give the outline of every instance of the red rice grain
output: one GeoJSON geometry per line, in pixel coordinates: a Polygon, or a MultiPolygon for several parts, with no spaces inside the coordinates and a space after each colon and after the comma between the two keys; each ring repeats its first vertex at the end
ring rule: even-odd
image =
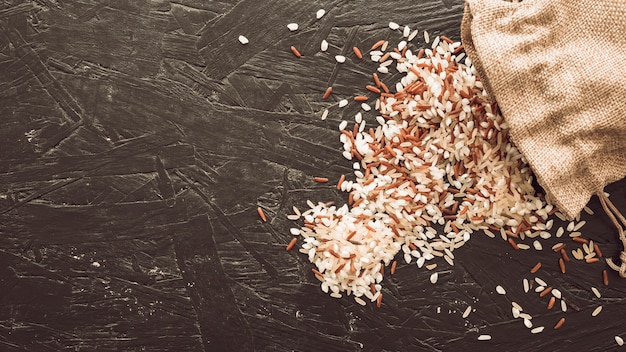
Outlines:
{"type": "Polygon", "coordinates": [[[549,310],[553,309],[554,306],[556,302],[556,298],[554,296],[552,297],[551,297],[547,306],[548,311],[549,310]]]}
{"type": "Polygon", "coordinates": [[[513,239],[514,238],[508,238],[508,241],[511,246],[514,250],[519,250],[519,248],[517,244],[513,239]]]}
{"type": "Polygon", "coordinates": [[[299,59],[302,55],[295,46],[291,46],[290,49],[294,56],[298,57],[299,59]]]}
{"type": "Polygon", "coordinates": [[[323,100],[325,100],[330,97],[331,94],[333,89],[332,87],[328,87],[322,97],[323,100]]]}
{"type": "Polygon", "coordinates": [[[375,50],[380,47],[385,43],[385,40],[381,40],[377,41],[373,46],[372,44],[371,50],[375,50]]]}
{"type": "Polygon", "coordinates": [[[537,262],[537,263],[530,271],[530,273],[535,273],[540,269],[542,264],[540,263],[542,262],[537,262]]]}
{"type": "Polygon", "coordinates": [[[540,292],[539,296],[542,297],[546,296],[547,295],[552,291],[552,287],[548,287],[546,288],[540,292]]]}
{"type": "Polygon", "coordinates": [[[565,319],[563,316],[556,324],[554,327],[554,330],[556,330],[560,328],[564,325],[565,321],[565,319]]]}
{"type": "Polygon", "coordinates": [[[297,238],[294,237],[287,246],[286,249],[286,251],[290,251],[295,245],[297,241],[297,238]]]}
{"type": "Polygon", "coordinates": [[[262,220],[263,222],[267,222],[267,219],[261,207],[257,207],[257,212],[259,216],[262,220]]]}

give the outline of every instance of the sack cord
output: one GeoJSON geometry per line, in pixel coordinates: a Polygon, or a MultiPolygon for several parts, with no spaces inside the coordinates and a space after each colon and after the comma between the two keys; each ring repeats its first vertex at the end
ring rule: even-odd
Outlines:
{"type": "Polygon", "coordinates": [[[626,278],[626,236],[624,228],[626,227],[626,219],[608,198],[603,191],[597,193],[601,203],[601,204],[605,212],[609,217],[618,231],[619,239],[622,241],[623,249],[620,254],[621,265],[617,265],[611,258],[607,258],[606,261],[609,267],[619,273],[620,277],[626,278]]]}

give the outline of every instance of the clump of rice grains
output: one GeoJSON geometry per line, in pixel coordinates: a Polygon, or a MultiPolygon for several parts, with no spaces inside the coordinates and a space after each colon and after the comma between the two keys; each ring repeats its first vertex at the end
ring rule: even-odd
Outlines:
{"type": "Polygon", "coordinates": [[[368,94],[377,93],[375,103],[378,125],[368,128],[361,113],[356,114],[354,126],[349,127],[344,120],[340,126],[340,140],[344,148],[343,155],[353,163],[355,179],[342,178],[336,187],[349,193],[349,204],[341,206],[309,202],[310,209],[302,213],[304,224],[300,232],[304,242],[299,249],[316,267],[313,271],[321,283],[321,289],[332,296],[353,295],[362,302],[365,297],[379,306],[385,266],[389,265],[401,250],[406,263],[415,262],[419,268],[433,258],[442,257],[452,265],[454,258],[453,251],[468,241],[473,233],[483,231],[493,237],[495,231],[513,245],[527,237],[534,238],[546,230],[546,220],[555,210],[533,189],[531,172],[523,157],[509,139],[507,125],[500,114],[496,103],[487,96],[470,60],[462,51],[461,44],[442,36],[434,39],[431,46],[414,53],[402,42],[402,49],[390,50],[389,60],[394,60],[395,66],[383,62],[386,68],[394,68],[404,75],[391,91],[376,74],[368,94]]]}

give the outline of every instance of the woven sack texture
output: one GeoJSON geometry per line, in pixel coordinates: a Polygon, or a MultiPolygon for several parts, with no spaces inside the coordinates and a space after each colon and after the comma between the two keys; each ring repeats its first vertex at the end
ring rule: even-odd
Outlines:
{"type": "Polygon", "coordinates": [[[601,191],[605,185],[626,177],[626,37],[626,0],[529,0],[515,3],[499,0],[466,0],[462,29],[462,42],[489,94],[495,98],[510,129],[510,136],[527,160],[549,199],[566,216],[573,218],[581,211],[592,195],[601,191]]]}

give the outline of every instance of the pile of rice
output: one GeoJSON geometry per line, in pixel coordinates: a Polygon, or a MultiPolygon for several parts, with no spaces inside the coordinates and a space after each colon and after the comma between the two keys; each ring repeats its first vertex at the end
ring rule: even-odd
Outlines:
{"type": "MultiPolygon", "coordinates": [[[[368,90],[380,93],[375,102],[377,127],[368,127],[363,115],[370,106],[364,103],[364,111],[357,114],[352,129],[345,120],[339,125],[345,157],[353,162],[354,180],[342,178],[336,186],[349,194],[349,205],[315,204],[309,202],[310,209],[302,213],[304,224],[300,229],[292,229],[292,233],[304,239],[300,249],[316,267],[313,271],[321,283],[321,289],[334,297],[353,295],[359,304],[366,304],[365,298],[380,305],[384,267],[390,265],[401,250],[405,261],[433,270],[431,282],[437,281],[436,264],[424,265],[435,257],[442,257],[452,266],[454,262],[454,250],[462,246],[478,230],[492,237],[499,235],[517,249],[529,249],[528,245],[517,242],[526,238],[549,237],[552,223],[547,217],[556,211],[541,195],[535,193],[532,174],[524,158],[508,138],[507,125],[500,114],[496,103],[487,96],[470,60],[462,52],[461,44],[442,36],[435,38],[430,48],[413,53],[404,41],[388,52],[371,50],[370,59],[381,62],[377,72],[384,74],[394,67],[404,75],[391,92],[374,74],[375,85],[368,86],[368,90]]],[[[299,213],[289,219],[300,218],[299,213]]]]}

